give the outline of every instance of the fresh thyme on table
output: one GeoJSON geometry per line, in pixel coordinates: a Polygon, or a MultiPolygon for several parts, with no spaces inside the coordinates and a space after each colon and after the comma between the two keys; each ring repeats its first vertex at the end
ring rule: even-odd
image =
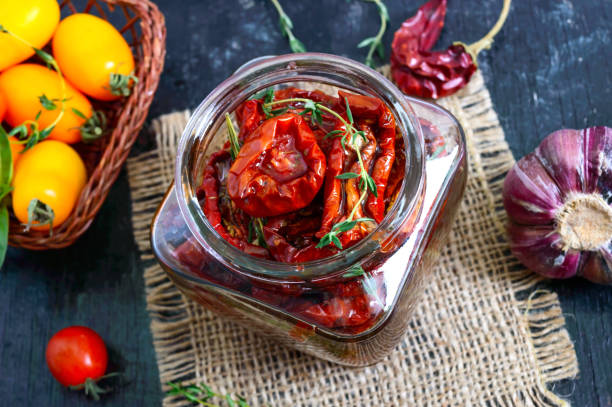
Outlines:
{"type": "Polygon", "coordinates": [[[356,47],[361,48],[369,46],[368,52],[365,60],[365,64],[373,68],[375,67],[374,60],[374,53],[375,51],[381,60],[385,58],[384,46],[382,43],[382,38],[386,30],[387,24],[390,19],[387,8],[386,7],[382,0],[362,0],[365,1],[372,2],[376,5],[380,18],[380,26],[379,30],[375,36],[366,38],[359,43],[356,47]]]}
{"type": "MultiPolygon", "coordinates": [[[[373,68],[375,67],[374,58],[376,53],[381,60],[385,58],[384,44],[383,46],[382,39],[387,27],[387,23],[390,21],[388,10],[382,0],[362,0],[367,2],[371,2],[375,4],[380,18],[380,27],[376,35],[366,38],[360,42],[357,46],[359,48],[369,47],[364,63],[373,68]]],[[[295,37],[292,31],[293,27],[292,21],[284,11],[278,0],[270,0],[275,7],[279,15],[279,24],[282,34],[288,38],[290,47],[293,53],[307,52],[304,44],[295,37]]]]}
{"type": "Polygon", "coordinates": [[[167,384],[172,388],[165,394],[170,395],[180,395],[184,397],[188,400],[203,406],[210,407],[221,407],[218,405],[208,401],[214,398],[221,398],[225,400],[225,405],[232,407],[249,407],[249,405],[242,396],[237,395],[235,400],[230,394],[223,395],[216,393],[206,384],[184,386],[180,383],[168,382],[167,384]]]}
{"type": "Polygon", "coordinates": [[[288,38],[289,44],[292,52],[297,53],[302,53],[307,51],[303,43],[295,37],[292,31],[293,27],[292,21],[287,15],[284,11],[278,0],[270,0],[273,4],[277,11],[279,15],[279,25],[281,29],[282,34],[288,38]]]}

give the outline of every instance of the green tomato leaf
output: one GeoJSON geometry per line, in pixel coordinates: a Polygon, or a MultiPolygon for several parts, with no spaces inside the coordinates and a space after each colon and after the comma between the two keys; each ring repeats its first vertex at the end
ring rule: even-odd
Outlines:
{"type": "Polygon", "coordinates": [[[3,264],[5,259],[8,246],[9,222],[9,215],[8,210],[5,204],[0,203],[0,269],[3,264]]]}

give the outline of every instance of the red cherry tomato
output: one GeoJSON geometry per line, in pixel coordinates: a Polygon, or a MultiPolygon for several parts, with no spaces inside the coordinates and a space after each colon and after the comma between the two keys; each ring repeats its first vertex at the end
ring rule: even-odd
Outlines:
{"type": "Polygon", "coordinates": [[[96,380],[103,376],[107,368],[108,357],[106,347],[103,340],[96,332],[89,328],[81,326],[73,326],[62,329],[49,340],[46,351],[46,358],[47,364],[54,378],[64,386],[74,386],[83,384],[88,379],[96,380]]]}
{"type": "Polygon", "coordinates": [[[229,196],[236,205],[248,214],[255,217],[266,217],[284,214],[304,208],[311,202],[323,184],[326,166],[326,159],[312,131],[301,115],[287,113],[266,121],[247,138],[229,172],[227,184],[229,196]]]}

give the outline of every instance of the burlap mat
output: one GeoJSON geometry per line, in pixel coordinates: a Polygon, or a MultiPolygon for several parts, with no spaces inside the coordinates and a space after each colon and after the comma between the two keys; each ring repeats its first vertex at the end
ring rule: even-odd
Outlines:
{"type": "MultiPolygon", "coordinates": [[[[478,72],[463,91],[440,102],[461,121],[467,135],[470,169],[466,194],[449,241],[432,280],[412,318],[411,326],[404,340],[392,354],[379,364],[364,368],[343,367],[285,348],[216,316],[181,295],[154,261],[149,242],[149,227],[154,211],[172,179],[177,141],[188,118],[188,111],[166,115],[153,122],[157,149],[129,160],[128,168],[133,204],[133,225],[135,238],[147,266],[145,272],[147,300],[161,380],[165,391],[167,381],[206,383],[220,392],[241,393],[251,405],[290,406],[559,406],[568,404],[547,389],[551,382],[577,376],[578,368],[574,347],[564,327],[564,320],[556,294],[539,290],[530,294],[539,277],[522,268],[509,252],[504,231],[505,215],[500,201],[503,176],[514,162],[481,76],[478,72]]],[[[164,406],[188,406],[191,402],[175,397],[165,397],[164,406]]]]}

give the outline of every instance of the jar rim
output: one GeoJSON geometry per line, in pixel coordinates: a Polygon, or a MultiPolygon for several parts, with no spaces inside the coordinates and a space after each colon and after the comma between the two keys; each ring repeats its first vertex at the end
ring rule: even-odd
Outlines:
{"type": "Polygon", "coordinates": [[[378,239],[395,225],[399,225],[415,211],[420,210],[418,197],[423,193],[425,180],[424,138],[416,114],[401,91],[384,76],[363,64],[344,57],[320,53],[303,53],[276,56],[264,58],[260,57],[248,62],[214,89],[201,103],[191,116],[179,141],[175,172],[175,189],[180,210],[191,232],[210,255],[229,268],[261,280],[295,282],[295,276],[302,281],[331,276],[366,258],[379,248],[378,239]],[[289,82],[308,81],[330,84],[343,88],[351,88],[347,84],[330,82],[313,76],[311,70],[327,70],[356,76],[365,84],[381,90],[376,96],[384,100],[394,115],[402,134],[406,151],[406,166],[404,178],[397,199],[376,228],[357,244],[328,257],[302,263],[285,263],[250,256],[223,239],[207,220],[195,193],[198,186],[194,184],[191,167],[194,157],[192,153],[196,142],[201,138],[214,136],[213,123],[255,93],[270,86],[289,82]],[[264,76],[268,79],[276,72],[283,72],[286,80],[256,85],[251,83],[264,76]],[[230,93],[248,85],[252,87],[247,96],[239,100],[226,101],[230,93]]]}

